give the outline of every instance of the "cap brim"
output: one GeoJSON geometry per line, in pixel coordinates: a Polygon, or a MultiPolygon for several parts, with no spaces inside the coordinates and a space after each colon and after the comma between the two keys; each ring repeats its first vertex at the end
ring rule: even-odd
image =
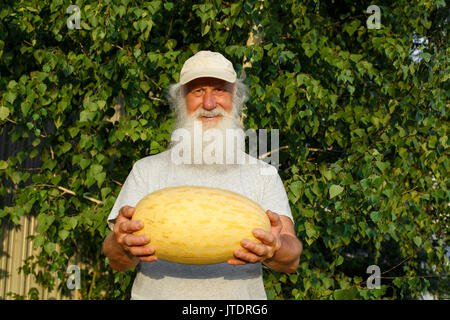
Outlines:
{"type": "Polygon", "coordinates": [[[195,72],[191,72],[184,74],[180,77],[180,84],[184,85],[185,84],[195,79],[204,77],[208,77],[217,78],[228,82],[233,83],[236,81],[236,75],[233,75],[228,72],[224,72],[224,70],[222,69],[211,69],[207,70],[203,70],[195,72]]]}

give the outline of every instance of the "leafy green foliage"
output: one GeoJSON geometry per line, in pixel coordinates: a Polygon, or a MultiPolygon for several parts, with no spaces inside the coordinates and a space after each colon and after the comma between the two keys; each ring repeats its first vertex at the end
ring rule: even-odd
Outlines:
{"type": "MultiPolygon", "coordinates": [[[[425,290],[442,297],[448,296],[448,258],[444,255],[448,241],[449,166],[448,153],[448,100],[449,58],[445,1],[377,1],[381,11],[381,29],[368,29],[366,25],[368,1],[226,1],[212,0],[201,3],[190,1],[75,1],[81,10],[81,29],[67,29],[69,1],[4,1],[0,6],[0,131],[10,133],[12,141],[31,141],[31,147],[0,161],[2,181],[9,181],[18,187],[13,204],[0,209],[0,217],[19,224],[20,216],[34,214],[38,216],[38,233],[33,240],[40,253],[26,261],[22,271],[34,274],[39,283],[52,289],[58,276],[64,284],[57,290],[65,293],[65,270],[74,256],[83,257],[81,297],[85,299],[104,298],[122,299],[129,297],[134,272],[113,273],[101,251],[102,240],[109,233],[106,218],[133,163],[139,158],[163,151],[167,146],[173,121],[165,97],[165,88],[177,80],[183,62],[199,50],[221,51],[233,61],[240,73],[244,57],[252,66],[245,69],[251,97],[247,104],[245,123],[250,128],[278,128],[281,134],[280,168],[295,219],[297,233],[305,246],[298,272],[288,275],[266,270],[264,274],[268,296],[272,299],[368,299],[416,297],[425,290]],[[376,263],[382,271],[381,289],[366,288],[366,267],[376,263]],[[41,161],[41,168],[31,172],[22,167],[23,160],[36,157],[41,161]],[[247,45],[250,30],[263,36],[262,42],[247,45]],[[123,97],[126,110],[114,108],[123,97]]],[[[0,186],[0,196],[6,196],[6,187],[0,186]]]]}

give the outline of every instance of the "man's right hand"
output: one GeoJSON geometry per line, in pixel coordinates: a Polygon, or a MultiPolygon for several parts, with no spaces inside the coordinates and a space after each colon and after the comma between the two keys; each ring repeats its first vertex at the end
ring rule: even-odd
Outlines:
{"type": "Polygon", "coordinates": [[[134,235],[133,233],[144,228],[144,223],[140,220],[131,220],[132,217],[135,211],[135,207],[125,206],[120,209],[118,216],[114,225],[113,232],[115,240],[127,254],[131,258],[136,257],[143,261],[152,262],[157,260],[157,256],[155,255],[155,251],[153,247],[147,244],[151,241],[147,235],[134,235]]]}

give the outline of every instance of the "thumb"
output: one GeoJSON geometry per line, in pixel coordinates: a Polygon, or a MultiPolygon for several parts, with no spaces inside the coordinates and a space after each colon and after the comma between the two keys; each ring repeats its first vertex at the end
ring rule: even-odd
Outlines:
{"type": "Polygon", "coordinates": [[[134,207],[129,206],[125,206],[121,208],[119,214],[128,219],[131,219],[134,213],[135,209],[134,207]]]}
{"type": "Polygon", "coordinates": [[[280,227],[281,229],[282,223],[280,217],[278,214],[273,212],[269,210],[267,210],[266,213],[267,214],[270,221],[272,227],[280,227]]]}

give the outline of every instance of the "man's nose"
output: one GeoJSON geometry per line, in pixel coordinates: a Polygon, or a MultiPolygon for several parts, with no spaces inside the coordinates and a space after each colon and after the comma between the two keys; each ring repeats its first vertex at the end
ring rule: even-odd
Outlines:
{"type": "Polygon", "coordinates": [[[217,107],[216,106],[215,98],[212,92],[213,91],[206,90],[206,91],[203,97],[203,108],[207,110],[212,110],[217,107]]]}

